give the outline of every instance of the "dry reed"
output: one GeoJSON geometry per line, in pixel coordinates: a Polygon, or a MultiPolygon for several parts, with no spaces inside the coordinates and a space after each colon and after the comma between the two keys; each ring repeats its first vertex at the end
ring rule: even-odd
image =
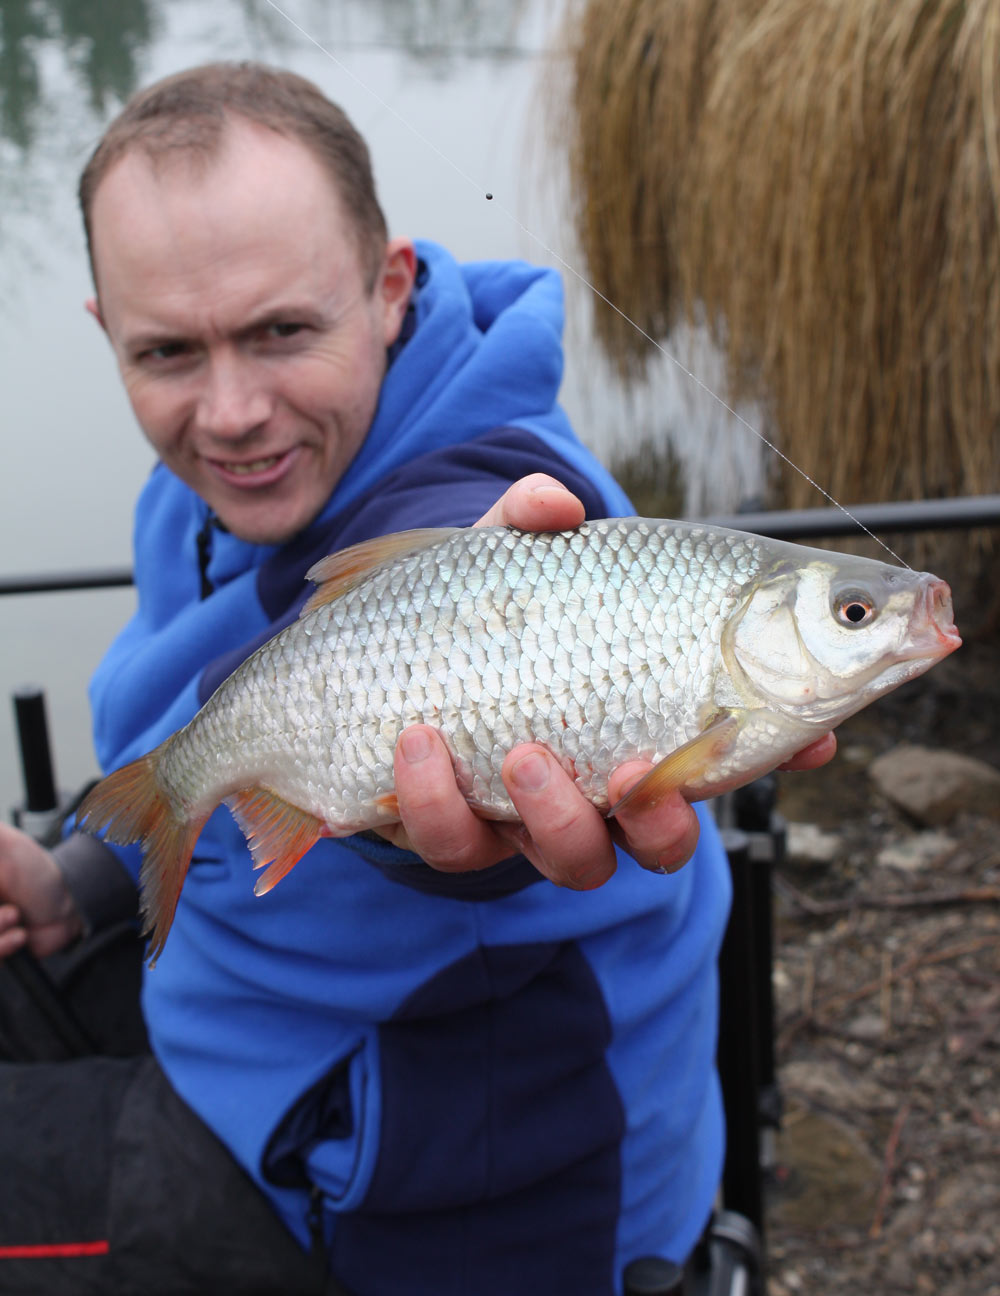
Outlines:
{"type": "MultiPolygon", "coordinates": [[[[999,491],[1000,412],[1000,0],[589,0],[574,20],[571,165],[583,250],[595,285],[651,335],[662,339],[681,318],[705,322],[726,355],[730,398],[760,401],[769,432],[793,461],[843,501],[931,497],[999,491]]],[[[643,364],[649,345],[621,317],[605,309],[597,316],[601,340],[626,372],[643,364]]],[[[795,507],[821,502],[803,479],[779,466],[775,500],[795,507]]]]}

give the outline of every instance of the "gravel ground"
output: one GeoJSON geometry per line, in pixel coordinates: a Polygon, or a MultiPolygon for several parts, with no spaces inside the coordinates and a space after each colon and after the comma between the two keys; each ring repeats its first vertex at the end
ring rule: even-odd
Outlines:
{"type": "Polygon", "coordinates": [[[1000,1296],[1000,897],[1000,817],[966,814],[930,830],[908,819],[879,793],[866,772],[873,758],[904,740],[969,754],[1000,768],[1000,676],[996,643],[975,643],[842,726],[838,759],[819,772],[782,776],[779,808],[814,852],[831,856],[820,863],[806,850],[786,862],[775,877],[778,1064],[786,1109],[768,1210],[769,1296],[913,1296],[1000,1296]]]}

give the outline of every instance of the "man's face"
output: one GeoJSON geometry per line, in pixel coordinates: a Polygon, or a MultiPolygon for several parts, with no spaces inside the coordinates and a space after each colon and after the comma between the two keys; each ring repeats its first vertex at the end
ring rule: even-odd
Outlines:
{"type": "Polygon", "coordinates": [[[220,154],[201,168],[182,157],[154,168],[141,150],[125,155],[100,183],[93,203],[92,224],[98,300],[87,305],[107,329],[136,418],[163,462],[202,497],[232,533],[256,543],[277,543],[291,538],[318,515],[369,431],[385,371],[385,352],[399,331],[411,290],[415,263],[410,241],[390,241],[373,290],[369,293],[355,238],[330,178],[301,144],[239,119],[228,126],[220,154]]]}

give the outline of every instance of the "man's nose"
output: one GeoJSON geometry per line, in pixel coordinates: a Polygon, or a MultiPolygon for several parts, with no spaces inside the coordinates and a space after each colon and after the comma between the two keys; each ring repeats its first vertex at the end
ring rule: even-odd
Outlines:
{"type": "Polygon", "coordinates": [[[242,356],[235,350],[210,355],[198,404],[198,420],[203,429],[217,437],[233,440],[243,437],[268,420],[273,410],[274,399],[258,367],[251,358],[242,356]]]}

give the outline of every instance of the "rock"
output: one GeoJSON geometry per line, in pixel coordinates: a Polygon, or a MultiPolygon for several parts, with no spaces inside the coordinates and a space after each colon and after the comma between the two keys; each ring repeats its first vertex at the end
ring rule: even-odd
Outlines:
{"type": "Polygon", "coordinates": [[[886,1034],[886,1023],[883,1017],[875,1013],[861,1013],[851,1019],[846,1028],[847,1034],[853,1038],[865,1041],[872,1041],[881,1040],[886,1034]]]}
{"type": "Polygon", "coordinates": [[[862,1110],[873,1112],[895,1111],[899,1098],[865,1073],[859,1074],[832,1061],[801,1061],[785,1063],[780,1070],[781,1085],[789,1094],[834,1111],[847,1112],[862,1110]]]}
{"type": "Polygon", "coordinates": [[[787,826],[786,853],[789,860],[799,864],[822,866],[831,864],[841,852],[842,842],[838,834],[824,831],[814,824],[789,822],[787,826]]]}
{"type": "Polygon", "coordinates": [[[954,851],[958,843],[954,838],[938,830],[931,829],[889,842],[877,852],[876,861],[878,865],[913,872],[930,868],[954,851]]]}
{"type": "Polygon", "coordinates": [[[1000,819],[1000,771],[982,761],[956,753],[903,743],[877,758],[869,768],[870,776],[884,796],[919,822],[930,825],[946,825],[961,812],[977,813],[1000,819]]]}
{"type": "Polygon", "coordinates": [[[822,1229],[868,1229],[875,1207],[881,1167],[860,1136],[845,1122],[829,1114],[805,1109],[791,1104],[778,1136],[778,1159],[783,1171],[781,1190],[772,1203],[772,1217],[777,1229],[786,1228],[813,1233],[822,1229]]]}

